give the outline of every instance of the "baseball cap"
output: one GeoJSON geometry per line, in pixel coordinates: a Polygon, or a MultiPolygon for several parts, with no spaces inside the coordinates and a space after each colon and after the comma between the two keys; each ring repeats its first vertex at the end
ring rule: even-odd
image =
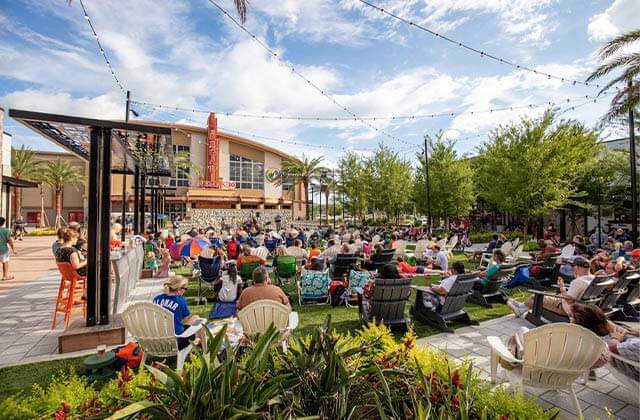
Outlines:
{"type": "Polygon", "coordinates": [[[579,267],[589,268],[590,266],[590,262],[587,258],[577,255],[579,256],[574,256],[570,258],[569,263],[570,265],[581,266],[579,267]]]}

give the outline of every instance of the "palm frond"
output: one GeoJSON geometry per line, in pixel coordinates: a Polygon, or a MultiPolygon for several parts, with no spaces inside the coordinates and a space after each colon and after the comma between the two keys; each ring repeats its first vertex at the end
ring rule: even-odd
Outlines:
{"type": "Polygon", "coordinates": [[[585,80],[589,82],[602,77],[624,66],[629,66],[629,70],[625,72],[630,74],[631,79],[640,74],[640,53],[632,53],[632,54],[620,56],[601,65],[585,80]]]}
{"type": "Polygon", "coordinates": [[[640,29],[620,35],[613,39],[606,44],[599,50],[598,54],[601,60],[603,60],[613,55],[623,47],[629,44],[640,40],[640,29]]]}

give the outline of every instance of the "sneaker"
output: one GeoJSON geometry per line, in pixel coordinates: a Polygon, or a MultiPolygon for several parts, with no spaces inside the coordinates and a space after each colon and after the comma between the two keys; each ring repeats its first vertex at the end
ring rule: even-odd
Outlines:
{"type": "Polygon", "coordinates": [[[524,304],[518,302],[512,299],[507,300],[507,304],[509,307],[517,317],[522,318],[526,315],[525,314],[529,311],[529,308],[524,304]]]}

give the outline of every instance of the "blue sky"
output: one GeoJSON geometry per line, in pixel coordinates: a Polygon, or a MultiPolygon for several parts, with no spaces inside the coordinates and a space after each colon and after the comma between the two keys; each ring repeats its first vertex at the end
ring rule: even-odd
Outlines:
{"type": "MultiPolygon", "coordinates": [[[[567,109],[563,115],[594,125],[607,108],[606,100],[583,105],[579,97],[597,94],[596,88],[564,83],[490,61],[399,22],[354,0],[251,0],[246,26],[280,54],[277,60],[205,0],[83,0],[112,66],[125,87],[132,91],[133,100],[221,112],[302,116],[341,117],[347,114],[290,72],[289,64],[359,116],[421,115],[451,110],[465,112],[574,99],[575,110],[567,109]]],[[[638,0],[371,0],[375,4],[477,48],[536,69],[568,78],[583,80],[595,66],[594,53],[602,43],[624,30],[636,29],[640,8],[638,0]]],[[[115,84],[83,16],[79,1],[47,0],[0,0],[0,106],[100,118],[124,118],[124,96],[115,84]]],[[[219,116],[220,128],[285,140],[280,142],[259,137],[255,139],[294,154],[323,155],[332,162],[346,149],[367,153],[381,141],[411,159],[425,135],[444,130],[448,138],[459,140],[456,147],[462,153],[472,153],[491,130],[522,115],[537,116],[544,107],[530,109],[426,119],[370,122],[401,140],[389,138],[356,121],[323,122],[264,120],[219,116]],[[314,147],[285,143],[291,140],[318,146],[314,147]]],[[[157,109],[134,104],[140,118],[203,125],[207,114],[157,109]]],[[[14,135],[14,143],[38,149],[53,149],[51,144],[7,118],[4,129],[14,135]]],[[[624,136],[624,132],[606,129],[603,137],[624,136]]],[[[219,1],[222,6],[232,12],[232,1],[219,1]]]]}

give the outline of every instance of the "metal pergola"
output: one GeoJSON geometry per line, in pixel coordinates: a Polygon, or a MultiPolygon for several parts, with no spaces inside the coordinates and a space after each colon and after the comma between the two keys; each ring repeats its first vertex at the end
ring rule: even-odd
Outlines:
{"type": "Polygon", "coordinates": [[[147,177],[171,175],[171,128],[53,114],[11,109],[8,115],[27,127],[89,163],[88,192],[88,236],[86,316],[86,326],[109,324],[110,274],[110,257],[109,238],[111,207],[111,173],[134,175],[134,229],[139,233],[144,232],[146,191],[145,186],[147,177]]]}

